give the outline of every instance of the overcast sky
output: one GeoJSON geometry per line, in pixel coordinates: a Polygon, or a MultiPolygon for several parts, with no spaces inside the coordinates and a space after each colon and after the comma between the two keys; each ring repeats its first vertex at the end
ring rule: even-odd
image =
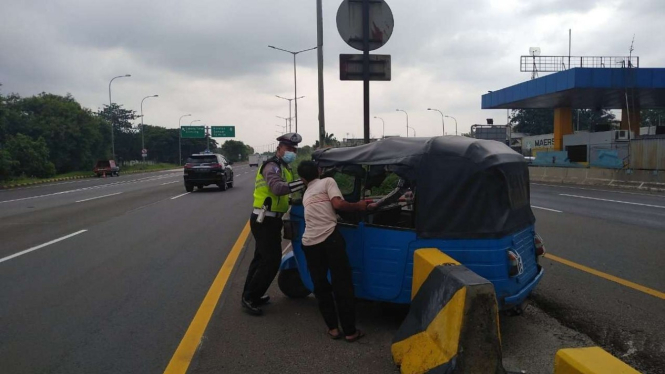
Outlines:
{"type": "MultiPolygon", "coordinates": [[[[0,0],[0,79],[2,94],[14,92],[26,97],[43,92],[62,94],[71,93],[83,106],[96,110],[108,102],[108,81],[116,75],[133,75],[113,82],[113,101],[138,112],[142,97],[159,93],[160,97],[144,101],[145,123],[175,128],[181,115],[191,113],[182,124],[198,119],[205,125],[235,125],[237,138],[258,149],[274,141],[283,122],[275,116],[288,117],[288,102],[273,96],[293,97],[292,55],[267,48],[268,44],[291,50],[301,50],[316,46],[316,0],[195,0],[191,1],[103,0],[0,0]]],[[[642,67],[665,67],[665,0],[456,0],[388,0],[396,22],[391,40],[375,53],[392,55],[392,82],[374,82],[371,86],[371,115],[385,119],[385,135],[405,135],[405,115],[394,109],[405,109],[419,137],[441,134],[441,116],[425,108],[436,108],[458,119],[459,132],[468,132],[471,125],[492,117],[498,125],[506,122],[506,111],[481,111],[481,94],[530,79],[529,74],[519,72],[519,56],[528,53],[529,47],[540,47],[544,55],[568,55],[568,28],[572,28],[572,55],[627,55],[635,33],[635,52],[642,67]]],[[[343,42],[337,31],[335,19],[340,0],[324,0],[325,104],[327,130],[341,139],[349,136],[362,137],[362,82],[339,82],[339,53],[358,53],[343,42]]],[[[315,50],[298,56],[298,95],[307,96],[298,102],[299,129],[308,145],[318,139],[317,70],[315,50]]],[[[382,136],[382,122],[372,118],[372,136],[382,136]]],[[[446,119],[446,133],[454,134],[454,121],[446,119]]]]}

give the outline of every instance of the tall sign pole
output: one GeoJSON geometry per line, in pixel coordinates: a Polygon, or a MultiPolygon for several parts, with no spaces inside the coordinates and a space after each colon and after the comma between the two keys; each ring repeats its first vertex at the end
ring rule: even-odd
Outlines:
{"type": "Polygon", "coordinates": [[[323,63],[323,25],[322,4],[322,0],[317,0],[317,46],[318,74],[318,95],[319,117],[319,144],[323,146],[323,143],[325,139],[325,124],[324,101],[323,63]]]}
{"type": "Polygon", "coordinates": [[[363,122],[364,144],[370,143],[370,81],[390,81],[390,55],[370,55],[370,51],[376,50],[386,44],[392,34],[394,26],[394,21],[391,9],[384,0],[343,0],[338,10],[337,17],[337,27],[341,37],[350,47],[362,51],[362,54],[349,55],[345,54],[340,54],[340,80],[346,80],[363,81],[363,122]]]}
{"type": "Polygon", "coordinates": [[[369,144],[370,128],[370,88],[369,54],[369,22],[369,0],[363,0],[362,6],[363,50],[363,86],[364,116],[364,143],[369,144]]]}

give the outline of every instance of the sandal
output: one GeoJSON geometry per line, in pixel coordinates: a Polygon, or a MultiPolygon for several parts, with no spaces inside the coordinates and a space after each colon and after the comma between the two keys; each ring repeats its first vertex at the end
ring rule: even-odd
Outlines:
{"type": "Polygon", "coordinates": [[[335,340],[339,340],[342,336],[342,335],[339,331],[339,329],[337,334],[333,334],[331,333],[332,329],[330,330],[328,330],[327,334],[331,339],[335,340]]]}
{"type": "Polygon", "coordinates": [[[345,339],[347,342],[352,343],[357,341],[363,337],[365,336],[365,335],[364,331],[360,330],[357,330],[355,334],[350,336],[346,336],[345,339]]]}

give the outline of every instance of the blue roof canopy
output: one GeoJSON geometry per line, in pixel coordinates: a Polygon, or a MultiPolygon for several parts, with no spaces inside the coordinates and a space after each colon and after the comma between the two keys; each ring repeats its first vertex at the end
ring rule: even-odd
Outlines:
{"type": "Polygon", "coordinates": [[[643,109],[665,108],[665,68],[575,68],[535,79],[483,95],[482,100],[482,109],[524,109],[569,107],[576,109],[620,109],[626,106],[626,92],[630,101],[634,100],[636,106],[643,109]]]}

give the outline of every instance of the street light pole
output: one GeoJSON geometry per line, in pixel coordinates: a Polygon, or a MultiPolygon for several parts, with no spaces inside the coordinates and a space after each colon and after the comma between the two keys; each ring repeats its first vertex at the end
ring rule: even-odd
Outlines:
{"type": "Polygon", "coordinates": [[[182,166],[181,146],[181,132],[182,134],[181,127],[181,119],[184,117],[191,116],[191,114],[187,114],[182,116],[179,118],[179,125],[178,129],[179,137],[179,165],[182,166]]]}
{"type": "Polygon", "coordinates": [[[304,98],[306,96],[303,96],[291,99],[285,98],[281,96],[277,95],[274,95],[278,98],[286,100],[289,102],[289,132],[292,130],[291,123],[292,116],[291,111],[291,101],[304,98]]]}
{"type": "Polygon", "coordinates": [[[144,128],[143,111],[142,107],[143,105],[143,101],[148,98],[158,97],[158,95],[153,95],[151,96],[147,96],[142,99],[141,104],[141,126],[142,146],[142,156],[143,154],[143,149],[145,149],[144,138],[144,128]]]}
{"type": "MultiPolygon", "coordinates": [[[[193,126],[191,125],[195,122],[199,122],[202,120],[194,120],[190,122],[189,126],[193,126]]],[[[208,143],[207,147],[209,150],[209,137],[208,139],[208,143]]]]}
{"type": "Polygon", "coordinates": [[[457,126],[457,121],[455,117],[449,116],[447,115],[444,117],[449,118],[450,118],[454,120],[455,122],[455,135],[458,135],[457,126]]]}
{"type": "Polygon", "coordinates": [[[114,136],[114,121],[112,111],[111,85],[113,81],[114,80],[118,78],[131,77],[130,73],[125,75],[121,76],[117,76],[111,79],[109,83],[109,113],[111,116],[111,129],[112,151],[112,159],[115,160],[114,136]]]}
{"type": "Polygon", "coordinates": [[[282,117],[280,116],[276,116],[277,118],[284,119],[285,121],[285,129],[288,125],[289,131],[291,130],[290,121],[291,123],[291,117],[289,118],[282,117]]]}
{"type": "Polygon", "coordinates": [[[384,119],[380,117],[374,116],[375,119],[380,119],[382,122],[383,123],[382,128],[383,132],[382,130],[382,138],[385,139],[385,123],[384,119]]]}
{"type": "Polygon", "coordinates": [[[427,108],[428,111],[435,111],[440,113],[442,120],[442,131],[443,129],[442,135],[445,135],[445,128],[444,115],[441,111],[437,109],[427,108]]]}
{"type": "MultiPolygon", "coordinates": [[[[408,132],[409,127],[408,114],[405,110],[397,109],[396,110],[396,111],[400,111],[405,113],[406,115],[406,119],[407,135],[407,139],[409,135],[409,130],[408,132]]],[[[415,134],[415,129],[414,131],[414,136],[415,134]]]]}
{"type": "Polygon", "coordinates": [[[286,126],[278,125],[274,125],[280,128],[280,129],[284,129],[282,130],[284,131],[279,134],[283,134],[282,135],[287,133],[287,126],[285,125],[286,126]]]}
{"type": "Polygon", "coordinates": [[[296,55],[300,53],[316,49],[319,47],[316,47],[294,52],[269,45],[268,47],[274,49],[293,54],[294,74],[294,89],[295,115],[295,119],[296,125],[295,132],[298,132],[298,117],[297,98],[298,100],[297,93],[297,84],[296,59],[296,55]]]}

